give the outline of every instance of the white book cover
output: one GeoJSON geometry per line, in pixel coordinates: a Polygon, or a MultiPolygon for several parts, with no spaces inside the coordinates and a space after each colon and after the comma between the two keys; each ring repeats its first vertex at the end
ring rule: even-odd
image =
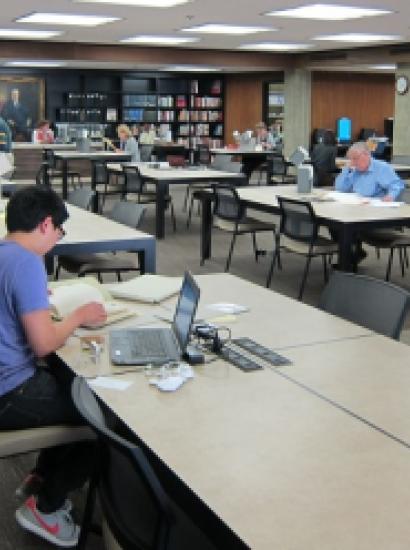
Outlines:
{"type": "Polygon", "coordinates": [[[138,301],[146,303],[158,303],[178,293],[182,284],[182,277],[170,277],[158,275],[147,274],[119,283],[106,285],[112,297],[138,301]]]}

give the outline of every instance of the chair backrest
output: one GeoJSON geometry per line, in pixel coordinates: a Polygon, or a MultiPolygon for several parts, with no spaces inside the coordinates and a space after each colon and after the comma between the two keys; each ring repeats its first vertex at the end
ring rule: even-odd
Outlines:
{"type": "Polygon", "coordinates": [[[401,193],[398,200],[399,200],[407,204],[410,204],[410,189],[407,187],[405,187],[401,193]]]}
{"type": "Polygon", "coordinates": [[[113,208],[108,215],[109,218],[119,223],[126,225],[135,229],[138,228],[142,220],[143,215],[145,211],[145,207],[143,205],[135,203],[130,201],[126,201],[122,200],[115,203],[113,208]]]}
{"type": "Polygon", "coordinates": [[[231,156],[232,155],[218,154],[216,156],[215,154],[212,164],[211,168],[218,170],[226,170],[226,167],[230,165],[232,163],[231,156]]]}
{"type": "Polygon", "coordinates": [[[409,303],[410,294],[406,290],[384,281],[368,277],[345,272],[335,271],[330,279],[321,296],[319,306],[325,311],[389,337],[399,339],[409,303]]]}
{"type": "Polygon", "coordinates": [[[48,171],[49,171],[50,166],[48,162],[44,160],[41,164],[39,169],[36,175],[36,184],[39,185],[50,185],[50,180],[48,171]]]}
{"type": "Polygon", "coordinates": [[[143,548],[161,550],[166,549],[173,517],[171,503],[149,462],[140,447],[119,436],[109,427],[104,410],[84,379],[76,376],[72,385],[72,399],[78,411],[96,433],[99,441],[98,466],[98,477],[97,482],[101,504],[105,518],[119,545],[125,548],[143,548]]]}
{"type": "Polygon", "coordinates": [[[69,193],[67,200],[67,202],[82,209],[87,210],[91,209],[92,202],[95,195],[95,191],[94,191],[89,187],[81,187],[69,193]]]}
{"type": "Polygon", "coordinates": [[[318,225],[311,204],[308,202],[292,199],[282,197],[278,197],[281,216],[280,233],[294,240],[308,243],[312,243],[317,238],[318,230],[318,225]]]}
{"type": "Polygon", "coordinates": [[[45,149],[45,159],[48,163],[50,168],[52,168],[52,169],[56,168],[56,160],[54,152],[52,149],[45,149]]]}
{"type": "Polygon", "coordinates": [[[151,144],[139,144],[140,160],[144,162],[149,161],[151,161],[151,155],[153,151],[153,145],[151,144]]]}
{"type": "Polygon", "coordinates": [[[210,154],[209,145],[205,144],[198,144],[197,147],[197,159],[199,164],[202,165],[209,165],[211,159],[210,154]]]}
{"type": "Polygon", "coordinates": [[[125,179],[125,192],[132,193],[143,193],[144,183],[141,177],[137,168],[130,166],[123,166],[123,172],[125,179]]]}
{"type": "Polygon", "coordinates": [[[267,155],[268,172],[273,176],[277,175],[282,176],[286,175],[287,171],[287,166],[284,159],[283,155],[267,155]]]}
{"type": "Polygon", "coordinates": [[[241,203],[236,189],[234,185],[225,183],[223,183],[214,185],[214,209],[213,214],[219,218],[234,222],[240,221],[244,217],[246,209],[241,203]]]}
{"type": "Polygon", "coordinates": [[[105,162],[96,160],[98,161],[94,161],[92,166],[93,170],[93,178],[95,183],[98,184],[106,184],[107,180],[107,168],[105,162]]]}

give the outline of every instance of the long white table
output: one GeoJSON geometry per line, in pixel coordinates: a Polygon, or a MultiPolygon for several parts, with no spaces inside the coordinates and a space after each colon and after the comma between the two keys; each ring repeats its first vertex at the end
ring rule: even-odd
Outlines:
{"type": "MultiPolygon", "coordinates": [[[[282,185],[278,186],[267,186],[238,188],[238,193],[241,200],[246,207],[266,212],[278,214],[279,210],[277,195],[301,200],[312,201],[313,210],[320,223],[336,230],[339,236],[339,262],[341,269],[351,270],[353,262],[351,257],[352,243],[357,232],[379,228],[405,226],[410,224],[410,205],[404,204],[397,208],[391,207],[377,207],[366,204],[354,205],[335,202],[319,202],[315,200],[323,194],[323,190],[316,189],[309,195],[298,193],[295,185],[282,185]]],[[[212,199],[211,194],[202,193],[201,261],[210,257],[211,250],[212,228],[211,203],[212,199]]]]}
{"type": "MultiPolygon", "coordinates": [[[[195,368],[196,377],[173,394],[165,394],[150,386],[142,372],[122,374],[121,379],[134,382],[127,390],[95,389],[98,395],[134,434],[155,462],[164,464],[169,475],[174,476],[172,497],[186,504],[192,498],[193,505],[186,510],[203,529],[211,528],[208,533],[218,548],[267,550],[322,549],[343,550],[357,548],[364,550],[384,549],[407,550],[410,533],[408,515],[410,492],[406,479],[410,474],[408,394],[406,381],[409,376],[408,347],[373,334],[364,329],[226,274],[197,276],[201,292],[200,317],[209,312],[208,303],[231,301],[249,306],[250,310],[230,324],[234,337],[248,336],[282,353],[294,361],[292,366],[246,373],[220,360],[195,368]],[[389,369],[387,357],[395,357],[389,369]]],[[[79,360],[79,338],[71,338],[58,355],[81,374],[113,373],[105,353],[99,366],[79,360]]],[[[142,315],[127,323],[142,324],[148,307],[137,307],[142,315]]],[[[164,304],[166,310],[172,309],[174,298],[164,304]]]]}
{"type": "MultiPolygon", "coordinates": [[[[123,165],[136,168],[144,182],[148,182],[154,184],[156,189],[156,237],[161,240],[165,235],[165,213],[166,203],[165,199],[169,186],[177,184],[218,182],[219,181],[229,181],[242,184],[248,183],[245,176],[241,174],[216,170],[205,168],[187,167],[189,168],[155,168],[144,163],[134,163],[128,162],[123,165]]],[[[121,171],[121,164],[115,163],[107,165],[108,170],[121,171]]]]}

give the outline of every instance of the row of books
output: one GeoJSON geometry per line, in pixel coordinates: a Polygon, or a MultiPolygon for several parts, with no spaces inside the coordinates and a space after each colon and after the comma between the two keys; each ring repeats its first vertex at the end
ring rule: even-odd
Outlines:
{"type": "Polygon", "coordinates": [[[196,96],[190,95],[190,108],[220,108],[222,105],[222,98],[218,97],[202,96],[196,96]]]}
{"type": "Polygon", "coordinates": [[[195,111],[181,110],[178,114],[178,121],[181,122],[222,122],[223,118],[223,114],[222,111],[195,111]]]}

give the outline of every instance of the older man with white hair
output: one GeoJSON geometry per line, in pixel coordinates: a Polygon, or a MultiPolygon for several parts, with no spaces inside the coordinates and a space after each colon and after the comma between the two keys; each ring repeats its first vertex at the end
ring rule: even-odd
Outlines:
{"type": "Polygon", "coordinates": [[[335,187],[337,191],[346,192],[354,192],[366,197],[378,197],[385,201],[392,201],[397,199],[404,188],[404,183],[395,172],[391,165],[384,161],[372,158],[370,151],[366,143],[362,142],[357,142],[350,147],[347,153],[348,163],[335,180],[335,187]]]}

